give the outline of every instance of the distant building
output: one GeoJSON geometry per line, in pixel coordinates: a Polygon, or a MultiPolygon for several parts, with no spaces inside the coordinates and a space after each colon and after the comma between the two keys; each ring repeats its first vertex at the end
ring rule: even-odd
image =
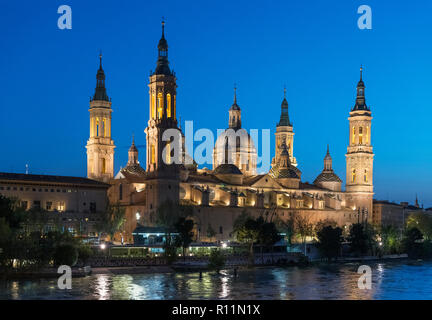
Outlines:
{"type": "Polygon", "coordinates": [[[10,198],[16,198],[20,200],[23,207],[27,210],[32,209],[36,211],[40,210],[47,211],[50,217],[50,221],[46,224],[45,229],[53,228],[53,224],[57,224],[61,229],[70,231],[71,233],[90,237],[98,235],[94,225],[100,220],[100,213],[106,210],[108,203],[107,192],[109,185],[105,183],[85,178],[77,177],[44,175],[9,173],[0,173],[0,194],[10,198]]]}
{"type": "Polygon", "coordinates": [[[393,202],[378,200],[374,200],[373,205],[372,224],[379,226],[393,226],[402,229],[404,226],[409,215],[413,213],[422,212],[426,213],[418,204],[417,199],[415,205],[411,205],[407,202],[402,202],[399,204],[393,202]]]}

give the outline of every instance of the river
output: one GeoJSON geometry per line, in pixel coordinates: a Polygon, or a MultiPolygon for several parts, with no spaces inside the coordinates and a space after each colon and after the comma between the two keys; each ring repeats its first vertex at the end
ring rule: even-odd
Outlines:
{"type": "Polygon", "coordinates": [[[377,299],[432,299],[432,262],[409,263],[405,262],[370,263],[372,271],[372,290],[358,289],[358,280],[360,276],[357,272],[359,264],[336,264],[319,266],[279,268],[275,267],[264,267],[247,270],[240,270],[236,278],[231,270],[224,270],[218,275],[211,272],[203,274],[201,280],[198,273],[125,274],[121,275],[105,274],[97,274],[81,278],[75,278],[72,282],[72,290],[60,290],[57,286],[57,279],[48,279],[9,281],[0,281],[0,299],[116,299],[120,300],[127,299],[273,299],[377,299]]]}

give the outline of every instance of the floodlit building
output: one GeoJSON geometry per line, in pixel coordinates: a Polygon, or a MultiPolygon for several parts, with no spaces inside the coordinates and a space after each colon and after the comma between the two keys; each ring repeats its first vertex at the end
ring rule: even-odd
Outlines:
{"type": "Polygon", "coordinates": [[[136,226],[155,227],[157,208],[168,199],[176,203],[192,205],[194,209],[195,231],[198,240],[207,241],[210,229],[216,231],[214,238],[221,241],[233,239],[233,222],[245,210],[254,216],[264,215],[270,218],[285,220],[294,215],[302,215],[313,223],[327,219],[335,220],[342,227],[358,221],[360,212],[365,219],[372,214],[373,186],[372,113],[366,102],[362,68],[360,72],[360,79],[357,85],[357,98],[349,113],[349,132],[346,159],[347,180],[343,191],[343,182],[333,170],[330,150],[325,154],[323,169],[312,185],[302,181],[301,163],[297,162],[294,151],[294,127],[289,115],[289,107],[285,91],[281,106],[281,115],[273,115],[278,121],[275,130],[276,145],[270,171],[263,174],[257,174],[257,151],[253,140],[246,130],[242,128],[242,115],[235,90],[233,105],[229,108],[228,128],[218,137],[214,147],[212,169],[198,169],[196,163],[184,160],[190,159],[184,147],[184,136],[179,126],[178,114],[182,107],[176,104],[177,90],[176,75],[169,66],[168,53],[168,43],[165,37],[163,22],[161,38],[158,45],[158,57],[156,67],[149,77],[149,117],[145,131],[146,141],[145,165],[141,165],[134,140],[129,150],[129,159],[126,166],[114,175],[113,166],[114,145],[111,136],[111,103],[105,91],[105,78],[101,64],[98,74],[96,93],[90,104],[90,137],[87,145],[88,177],[111,183],[109,191],[110,202],[122,205],[126,209],[125,242],[133,242],[132,233],[136,226]],[[181,138],[168,140],[162,137],[167,130],[178,130],[181,138]],[[172,147],[179,144],[183,146],[181,154],[175,154],[172,147]],[[180,157],[184,161],[179,164],[174,163],[180,157]]]}

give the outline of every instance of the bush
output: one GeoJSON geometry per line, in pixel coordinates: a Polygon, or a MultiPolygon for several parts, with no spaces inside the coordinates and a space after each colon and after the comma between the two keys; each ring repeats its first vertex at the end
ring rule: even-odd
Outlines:
{"type": "Polygon", "coordinates": [[[56,265],[67,265],[72,267],[73,266],[77,263],[78,257],[78,251],[76,247],[72,245],[68,244],[64,244],[57,247],[54,254],[54,260],[56,265]]]}
{"type": "Polygon", "coordinates": [[[224,267],[226,262],[226,258],[223,252],[219,249],[212,249],[210,256],[208,265],[209,269],[214,270],[218,272],[224,267]]]}
{"type": "Polygon", "coordinates": [[[89,245],[83,245],[78,248],[78,258],[81,262],[85,264],[93,255],[93,252],[89,245]]]}

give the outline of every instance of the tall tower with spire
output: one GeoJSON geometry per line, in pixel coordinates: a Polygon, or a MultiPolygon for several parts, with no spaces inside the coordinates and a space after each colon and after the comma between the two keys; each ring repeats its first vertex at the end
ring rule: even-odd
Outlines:
{"type": "Polygon", "coordinates": [[[175,73],[169,68],[168,53],[168,44],[164,34],[165,22],[162,20],[162,34],[158,44],[158,58],[155,71],[151,73],[149,81],[149,95],[150,99],[149,108],[149,118],[146,130],[145,128],[147,149],[146,158],[146,169],[147,179],[146,186],[147,198],[146,205],[150,214],[154,214],[156,209],[166,200],[170,200],[177,204],[179,200],[179,172],[180,166],[174,163],[175,147],[179,150],[182,140],[181,133],[178,127],[176,113],[176,78],[175,73]],[[170,137],[170,141],[164,141],[163,136],[165,131],[170,129],[176,129],[176,137],[170,137]],[[173,143],[179,143],[174,147],[173,143]]]}
{"type": "Polygon", "coordinates": [[[363,69],[361,66],[360,71],[360,80],[357,86],[357,95],[355,104],[350,113],[349,120],[349,144],[346,156],[346,192],[348,193],[347,206],[357,209],[367,209],[369,215],[372,215],[373,195],[373,160],[374,156],[371,141],[371,127],[372,115],[369,107],[367,106],[365,96],[365,85],[362,78],[363,69]]]}
{"type": "Polygon", "coordinates": [[[145,130],[146,135],[147,149],[146,167],[148,172],[153,172],[163,167],[165,163],[164,159],[170,160],[172,154],[163,154],[165,148],[169,142],[162,141],[162,134],[167,129],[173,128],[178,129],[177,125],[176,110],[176,80],[175,73],[170,70],[168,58],[168,45],[164,33],[165,22],[162,20],[162,35],[158,45],[158,57],[156,69],[150,76],[149,87],[149,93],[150,101],[148,126],[145,130]]]}
{"type": "Polygon", "coordinates": [[[87,176],[88,178],[107,182],[113,178],[114,168],[114,142],[111,138],[111,116],[112,110],[111,105],[111,101],[107,94],[105,84],[105,74],[102,65],[102,54],[100,54],[100,65],[96,76],[97,82],[94,96],[90,99],[90,136],[86,146],[87,152],[87,176]]]}
{"type": "Polygon", "coordinates": [[[297,163],[296,159],[293,154],[294,136],[293,126],[289,118],[288,107],[288,103],[286,97],[286,88],[284,88],[284,98],[281,105],[281,113],[280,120],[276,126],[275,141],[275,156],[272,161],[273,166],[279,163],[279,157],[282,151],[282,146],[285,144],[288,149],[288,152],[290,156],[290,161],[291,165],[297,167],[297,163]]]}
{"type": "Polygon", "coordinates": [[[241,110],[237,103],[236,91],[237,89],[235,84],[234,87],[234,98],[233,105],[230,107],[229,112],[229,128],[231,128],[235,130],[237,130],[241,128],[241,110]]]}

